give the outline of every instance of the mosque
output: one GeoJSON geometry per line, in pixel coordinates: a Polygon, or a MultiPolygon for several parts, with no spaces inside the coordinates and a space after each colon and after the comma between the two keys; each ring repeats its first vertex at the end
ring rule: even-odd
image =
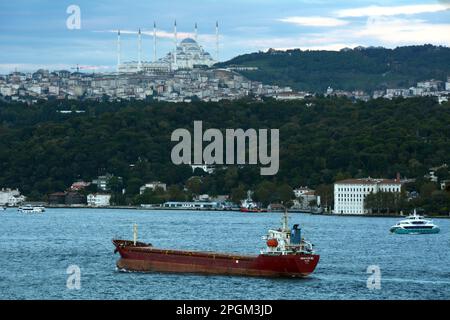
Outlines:
{"type": "Polygon", "coordinates": [[[194,38],[185,38],[179,44],[177,38],[177,26],[175,20],[174,27],[174,50],[170,52],[165,56],[156,60],[156,25],[154,22],[153,35],[153,61],[142,61],[142,34],[140,29],[138,32],[138,61],[124,62],[121,61],[121,51],[120,30],[118,31],[117,48],[117,73],[127,73],[150,72],[152,73],[169,72],[177,70],[190,70],[195,68],[210,67],[218,61],[219,43],[218,24],[216,21],[216,55],[215,59],[198,44],[197,38],[197,24],[195,24],[195,34],[194,38]]]}

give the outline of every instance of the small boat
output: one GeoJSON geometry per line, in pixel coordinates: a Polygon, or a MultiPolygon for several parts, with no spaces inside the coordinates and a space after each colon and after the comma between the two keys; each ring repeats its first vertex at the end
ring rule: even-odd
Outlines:
{"type": "Polygon", "coordinates": [[[405,219],[400,221],[395,225],[390,228],[390,233],[401,234],[434,234],[440,232],[440,228],[436,225],[430,220],[426,220],[423,216],[417,215],[416,210],[414,210],[413,214],[409,216],[405,219]]]}
{"type": "MultiPolygon", "coordinates": [[[[121,258],[116,263],[118,269],[128,271],[157,272],[194,273],[217,275],[273,277],[306,277],[314,271],[319,261],[320,256],[314,253],[313,245],[302,238],[298,223],[292,227],[288,227],[288,214],[286,210],[283,216],[281,228],[269,230],[267,236],[262,237],[266,244],[265,248],[261,250],[259,255],[247,255],[232,253],[180,250],[157,248],[151,244],[137,241],[137,225],[134,225],[134,233],[133,240],[124,240],[114,239],[115,253],[119,253],[121,258]]],[[[209,235],[205,233],[206,240],[209,235]]]]}
{"type": "Polygon", "coordinates": [[[45,207],[41,206],[36,206],[27,205],[19,207],[18,211],[22,213],[41,213],[45,212],[45,207]]]}
{"type": "Polygon", "coordinates": [[[2,206],[0,207],[0,211],[6,211],[7,208],[2,206]]]}
{"type": "Polygon", "coordinates": [[[267,212],[267,209],[264,209],[260,207],[257,203],[251,200],[251,198],[246,198],[242,203],[240,209],[241,212],[267,212]]]}

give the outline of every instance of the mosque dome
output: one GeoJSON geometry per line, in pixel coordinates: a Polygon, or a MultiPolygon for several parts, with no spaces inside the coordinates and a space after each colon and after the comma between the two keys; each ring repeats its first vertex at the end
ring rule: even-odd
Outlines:
{"type": "Polygon", "coordinates": [[[186,44],[193,44],[198,45],[197,43],[194,39],[190,38],[186,38],[181,41],[181,45],[186,44]]]}

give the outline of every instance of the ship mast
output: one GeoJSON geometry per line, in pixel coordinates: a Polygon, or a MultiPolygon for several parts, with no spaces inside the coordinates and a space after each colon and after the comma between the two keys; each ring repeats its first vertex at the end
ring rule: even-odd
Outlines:
{"type": "Polygon", "coordinates": [[[291,231],[289,230],[288,217],[289,219],[288,214],[287,208],[285,205],[284,208],[284,212],[282,218],[282,230],[286,232],[287,232],[291,231]]]}
{"type": "Polygon", "coordinates": [[[138,233],[138,227],[136,223],[133,226],[133,241],[135,247],[136,245],[138,233]]]}

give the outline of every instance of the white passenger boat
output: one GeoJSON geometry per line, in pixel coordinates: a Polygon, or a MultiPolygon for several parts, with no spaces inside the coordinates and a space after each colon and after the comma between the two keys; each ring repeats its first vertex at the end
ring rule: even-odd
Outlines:
{"type": "Polygon", "coordinates": [[[27,206],[23,206],[19,207],[18,211],[24,213],[41,213],[45,212],[45,207],[41,206],[37,206],[25,205],[27,206]]]}
{"type": "Polygon", "coordinates": [[[417,215],[416,210],[414,210],[413,214],[409,216],[405,219],[400,221],[396,224],[390,228],[390,232],[397,234],[432,234],[440,232],[440,228],[436,225],[430,220],[426,220],[423,216],[417,215]]]}

